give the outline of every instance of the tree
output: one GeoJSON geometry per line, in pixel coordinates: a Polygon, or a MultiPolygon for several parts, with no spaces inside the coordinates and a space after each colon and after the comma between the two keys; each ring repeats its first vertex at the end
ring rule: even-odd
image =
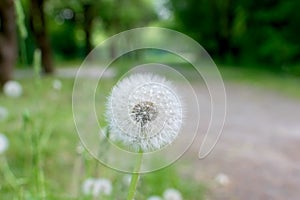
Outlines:
{"type": "MultiPolygon", "coordinates": [[[[128,29],[140,26],[144,26],[151,21],[158,19],[151,1],[145,0],[136,1],[114,0],[100,0],[96,1],[92,0],[82,0],[78,1],[81,5],[81,11],[83,14],[82,27],[85,34],[85,52],[86,56],[93,48],[92,41],[92,34],[94,27],[94,22],[97,18],[100,20],[106,32],[110,35],[115,34],[128,29]]],[[[114,57],[117,52],[113,44],[111,50],[111,56],[114,57]]]]}
{"type": "MultiPolygon", "coordinates": [[[[73,31],[73,35],[76,29],[80,29],[84,34],[83,54],[86,55],[93,49],[92,40],[94,22],[97,17],[99,17],[99,8],[102,4],[102,0],[96,0],[98,1],[90,0],[70,0],[66,1],[56,0],[52,0],[47,2],[48,12],[46,13],[52,20],[53,18],[54,25],[58,26],[62,29],[69,29],[62,34],[68,34],[69,38],[63,43],[59,42],[61,50],[65,50],[64,44],[70,42],[74,38],[74,34],[72,37],[68,31],[72,31],[73,31]],[[61,24],[57,25],[57,18],[61,24]]],[[[76,51],[73,47],[73,55],[75,51],[76,51]]],[[[78,45],[76,44],[67,44],[70,45],[78,45]]]]}
{"type": "Polygon", "coordinates": [[[17,57],[17,47],[16,28],[15,15],[14,0],[1,0],[0,3],[0,88],[2,88],[5,83],[6,82],[11,79],[12,75],[12,71],[17,57]]]}
{"type": "Polygon", "coordinates": [[[46,21],[44,11],[44,5],[45,1],[43,0],[31,0],[30,3],[30,10],[29,14],[30,22],[30,27],[33,34],[37,43],[37,46],[40,48],[41,52],[42,60],[42,65],[44,72],[48,74],[53,72],[54,70],[52,56],[52,51],[50,43],[47,32],[46,21]]]}
{"type": "Polygon", "coordinates": [[[198,41],[213,55],[223,59],[230,53],[234,52],[236,50],[232,44],[232,30],[234,25],[235,11],[237,4],[235,1],[229,0],[195,0],[185,1],[175,0],[171,0],[174,13],[176,19],[179,25],[180,30],[185,32],[198,41]]]}
{"type": "MultiPolygon", "coordinates": [[[[93,41],[95,34],[101,32],[105,35],[109,36],[124,30],[140,26],[144,26],[149,22],[157,18],[152,1],[146,0],[135,1],[115,0],[70,0],[66,1],[56,0],[46,1],[47,11],[46,9],[46,14],[49,18],[49,22],[52,23],[51,30],[52,42],[55,52],[61,54],[63,51],[65,56],[69,50],[74,52],[69,55],[80,55],[82,51],[85,57],[93,48],[93,41]],[[64,13],[72,13],[70,16],[64,13]],[[66,35],[69,38],[65,38],[66,35]]],[[[112,46],[111,53],[113,55],[115,50],[112,46]]]]}
{"type": "Polygon", "coordinates": [[[257,1],[247,0],[191,0],[187,1],[175,0],[170,0],[178,26],[177,28],[191,36],[207,49],[214,57],[224,61],[230,57],[232,62],[255,63],[262,63],[267,65],[280,67],[293,62],[299,62],[300,51],[299,32],[300,15],[297,10],[300,4],[297,0],[286,1],[282,0],[276,0],[272,1],[266,0],[257,1]]]}
{"type": "MultiPolygon", "coordinates": [[[[86,2],[82,4],[83,9],[83,13],[84,19],[83,24],[83,28],[85,35],[85,55],[88,55],[92,49],[93,48],[92,41],[92,40],[93,22],[96,16],[95,7],[91,2],[86,2]]],[[[97,3],[99,3],[98,1],[97,3]]]]}
{"type": "MultiPolygon", "coordinates": [[[[146,26],[148,23],[158,19],[157,13],[154,8],[153,2],[146,0],[135,1],[117,0],[101,0],[104,2],[100,8],[99,16],[104,27],[107,33],[111,35],[130,29],[135,28],[142,26],[146,26]]],[[[116,48],[113,42],[110,51],[111,57],[114,58],[116,54],[116,48]]],[[[133,38],[127,38],[129,40],[133,38]]]]}

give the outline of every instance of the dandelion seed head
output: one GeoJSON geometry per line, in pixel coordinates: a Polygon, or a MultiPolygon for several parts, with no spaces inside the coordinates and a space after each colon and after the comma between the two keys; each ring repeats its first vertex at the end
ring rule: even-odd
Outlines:
{"type": "Polygon", "coordinates": [[[93,191],[93,195],[94,197],[98,197],[100,195],[111,195],[113,187],[112,189],[112,184],[109,179],[99,178],[101,179],[96,179],[94,183],[93,191]]]}
{"type": "Polygon", "coordinates": [[[146,199],[148,200],[162,200],[162,198],[158,196],[150,196],[150,197],[146,199]]]}
{"type": "Polygon", "coordinates": [[[230,183],[230,179],[229,179],[228,175],[227,175],[223,173],[219,173],[215,178],[215,180],[219,185],[224,186],[228,185],[230,183]]]}
{"type": "Polygon", "coordinates": [[[177,136],[180,130],[182,122],[182,105],[174,87],[169,81],[162,77],[150,74],[134,74],[122,80],[116,84],[112,90],[111,94],[108,98],[107,109],[107,116],[111,139],[115,141],[121,141],[129,149],[136,152],[140,151],[147,152],[157,150],[171,143],[177,136]]]}
{"type": "Polygon", "coordinates": [[[132,119],[142,127],[144,127],[147,123],[152,121],[157,117],[158,113],[158,111],[154,103],[147,101],[138,103],[136,105],[135,104],[131,111],[131,115],[132,119]]]}
{"type": "Polygon", "coordinates": [[[4,153],[8,148],[9,146],[9,141],[5,135],[1,133],[0,134],[0,154],[4,153]]]}
{"type": "Polygon", "coordinates": [[[4,93],[6,96],[16,98],[21,96],[23,91],[21,84],[16,81],[10,81],[6,82],[3,88],[4,93]]]}
{"type": "Polygon", "coordinates": [[[62,86],[62,82],[60,80],[56,79],[54,81],[53,79],[52,85],[53,89],[57,90],[61,90],[62,86]]]}
{"type": "Polygon", "coordinates": [[[85,180],[82,185],[82,190],[83,194],[87,195],[91,195],[93,190],[93,186],[95,181],[95,179],[91,178],[89,178],[85,180]]]}
{"type": "Polygon", "coordinates": [[[182,200],[182,196],[180,192],[178,190],[171,188],[167,189],[166,189],[163,194],[164,199],[167,200],[182,200]]]}

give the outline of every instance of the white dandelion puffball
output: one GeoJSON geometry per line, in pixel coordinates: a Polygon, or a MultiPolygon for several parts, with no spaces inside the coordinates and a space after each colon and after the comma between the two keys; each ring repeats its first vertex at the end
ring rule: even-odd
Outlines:
{"type": "Polygon", "coordinates": [[[95,180],[96,179],[90,178],[89,178],[85,180],[82,185],[82,190],[83,194],[87,195],[91,195],[92,193],[95,180]]]}
{"type": "Polygon", "coordinates": [[[110,139],[114,141],[121,141],[125,146],[128,149],[135,152],[147,152],[160,149],[174,141],[178,134],[181,128],[183,115],[182,112],[182,105],[173,85],[163,77],[151,74],[134,74],[123,79],[114,86],[107,102],[107,117],[110,133],[110,139]]]}
{"type": "Polygon", "coordinates": [[[60,80],[56,79],[54,81],[53,79],[52,85],[53,89],[57,90],[61,90],[62,86],[62,82],[60,80]]]}
{"type": "Polygon", "coordinates": [[[4,134],[0,133],[0,154],[4,153],[8,148],[9,144],[9,142],[7,138],[4,134]]]}
{"type": "Polygon", "coordinates": [[[2,121],[6,119],[8,115],[8,110],[4,107],[0,106],[0,121],[2,121]]]}
{"type": "Polygon", "coordinates": [[[158,196],[150,196],[150,197],[146,199],[148,200],[162,200],[162,198],[158,196]]]}
{"type": "Polygon", "coordinates": [[[7,82],[6,82],[3,88],[4,94],[7,96],[11,97],[16,98],[21,96],[23,91],[21,84],[16,81],[9,81],[7,82]]]}
{"type": "Polygon", "coordinates": [[[163,194],[164,200],[182,200],[182,196],[180,192],[178,190],[171,188],[170,188],[166,190],[165,191],[163,194]]]}
{"type": "Polygon", "coordinates": [[[96,197],[100,195],[107,195],[107,196],[111,194],[112,192],[112,183],[107,179],[102,178],[95,180],[93,190],[93,196],[96,197]]]}

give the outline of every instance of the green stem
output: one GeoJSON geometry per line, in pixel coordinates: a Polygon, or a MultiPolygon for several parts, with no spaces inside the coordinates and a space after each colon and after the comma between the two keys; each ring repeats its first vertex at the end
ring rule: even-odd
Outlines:
{"type": "Polygon", "coordinates": [[[129,191],[127,196],[127,200],[133,200],[135,195],[138,181],[140,174],[139,172],[141,167],[142,161],[143,153],[139,153],[135,167],[134,172],[131,177],[131,182],[129,187],[129,191]]]}
{"type": "Polygon", "coordinates": [[[3,164],[3,168],[2,168],[4,175],[4,177],[6,180],[14,190],[16,190],[18,186],[18,181],[15,175],[11,170],[9,165],[5,157],[1,158],[3,164]]]}

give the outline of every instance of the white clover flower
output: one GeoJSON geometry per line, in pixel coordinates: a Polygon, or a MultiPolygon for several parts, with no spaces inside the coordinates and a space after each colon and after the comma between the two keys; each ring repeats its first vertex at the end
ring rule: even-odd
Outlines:
{"type": "Polygon", "coordinates": [[[181,193],[177,190],[172,188],[168,188],[170,189],[165,190],[163,194],[164,200],[182,200],[182,197],[181,193]]]}
{"type": "Polygon", "coordinates": [[[112,184],[109,179],[99,178],[101,179],[96,179],[94,183],[93,192],[93,196],[96,197],[100,195],[107,195],[107,196],[111,194],[112,192],[112,184]]]}
{"type": "Polygon", "coordinates": [[[4,107],[0,106],[0,121],[2,121],[6,119],[8,115],[8,110],[4,107]]]}
{"type": "Polygon", "coordinates": [[[7,149],[9,145],[9,141],[5,135],[1,133],[0,134],[0,154],[4,153],[7,149]]]}
{"type": "Polygon", "coordinates": [[[57,90],[61,90],[62,86],[62,82],[60,80],[56,79],[54,81],[53,79],[52,85],[53,89],[57,90]]]}
{"type": "Polygon", "coordinates": [[[92,193],[95,180],[96,179],[90,178],[89,178],[85,180],[82,185],[82,190],[83,194],[87,195],[91,195],[92,193]]]}
{"type": "Polygon", "coordinates": [[[11,97],[16,98],[21,96],[23,91],[21,84],[16,81],[9,81],[7,82],[6,82],[3,88],[4,94],[7,96],[11,97]]]}
{"type": "Polygon", "coordinates": [[[111,94],[108,99],[107,106],[107,116],[110,133],[110,138],[114,141],[121,141],[130,150],[137,152],[147,152],[160,149],[169,144],[176,138],[180,130],[183,116],[182,111],[182,105],[173,85],[164,78],[156,75],[148,74],[134,74],[120,81],[112,90],[111,94]]]}
{"type": "Polygon", "coordinates": [[[158,196],[150,196],[150,197],[146,199],[148,200],[162,200],[162,198],[158,196]]]}

